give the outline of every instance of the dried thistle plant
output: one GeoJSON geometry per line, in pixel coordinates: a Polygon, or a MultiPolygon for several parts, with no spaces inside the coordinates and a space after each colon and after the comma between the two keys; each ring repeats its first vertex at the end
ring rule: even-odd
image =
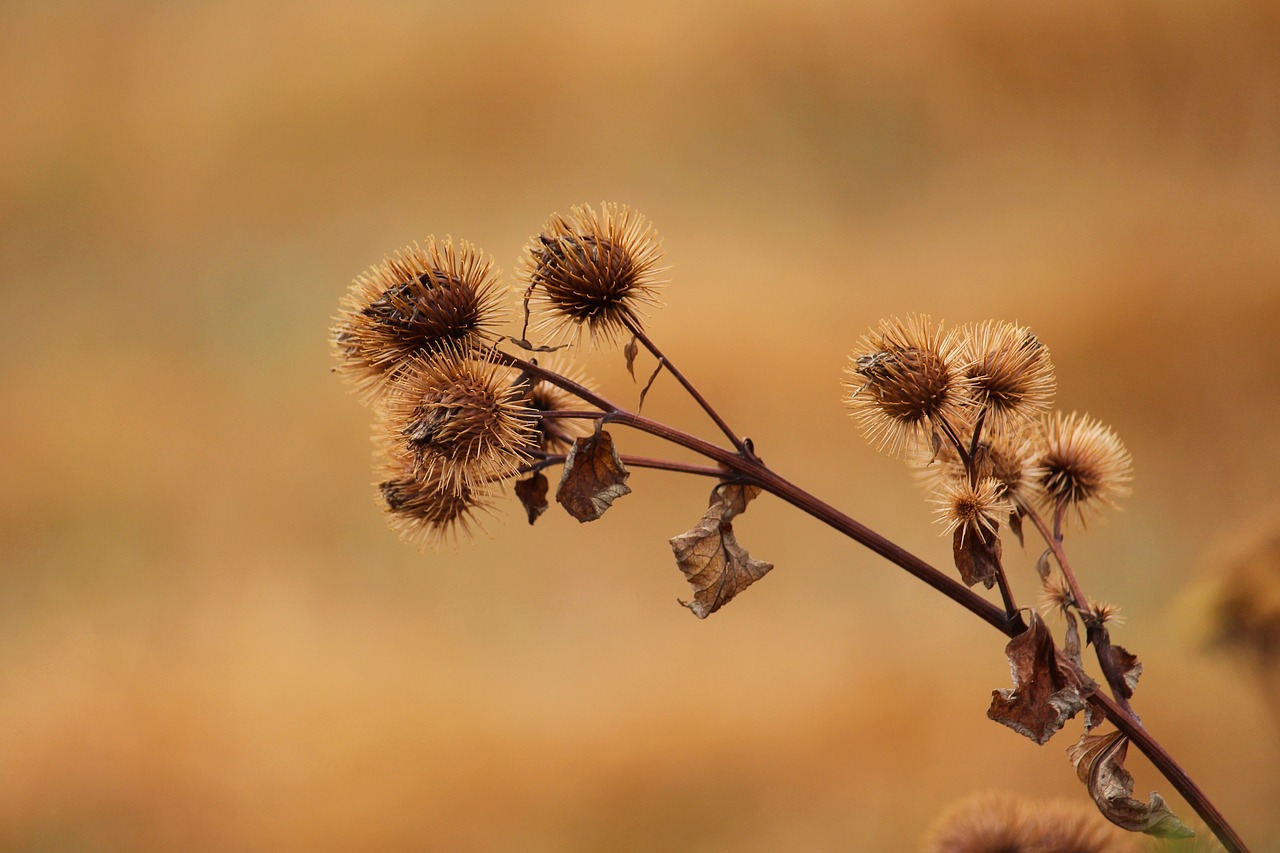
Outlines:
{"type": "MultiPolygon", "coordinates": [[[[554,501],[580,522],[594,521],[630,492],[629,468],[647,467],[714,480],[707,507],[692,528],[669,539],[677,566],[694,592],[686,607],[705,619],[768,574],[775,566],[751,555],[734,527],[751,502],[766,492],[871,549],[1003,633],[1013,686],[993,690],[987,716],[1042,745],[1083,712],[1083,731],[1067,754],[1101,815],[1125,829],[1173,839],[1192,834],[1155,792],[1144,802],[1132,797],[1134,781],[1124,765],[1130,743],[1147,756],[1230,852],[1248,849],[1230,824],[1139,719],[1131,703],[1143,667],[1136,656],[1111,640],[1117,609],[1088,599],[1065,549],[1068,522],[1078,529],[1129,492],[1133,462],[1117,434],[1090,416],[1051,410],[1056,379],[1048,348],[1027,327],[996,320],[946,329],[922,314],[883,320],[855,344],[845,371],[845,401],[869,442],[920,471],[951,545],[957,580],[773,471],[649,336],[643,325],[662,285],[661,244],[646,219],[627,207],[605,204],[554,215],[526,247],[519,268],[523,329],[520,337],[498,337],[494,326],[503,313],[494,265],[470,245],[431,240],[391,257],[354,281],[331,331],[339,371],[377,413],[381,501],[394,527],[408,539],[431,544],[469,533],[509,485],[532,525],[554,501]],[[585,379],[571,358],[584,339],[594,346],[620,343],[631,376],[643,350],[656,362],[632,409],[607,398],[585,379]],[[645,397],[662,373],[672,377],[714,424],[724,441],[718,443],[640,414],[645,397]],[[1004,532],[1023,545],[1027,524],[1044,543],[1031,575],[1041,608],[1018,606],[1005,560],[1004,532]],[[703,458],[697,463],[622,453],[609,428],[638,430],[703,458]],[[1097,681],[1088,672],[1085,649],[1092,648],[1097,681]],[[998,588],[999,603],[973,591],[998,588]],[[1062,626],[1057,640],[1041,610],[1062,626]],[[561,469],[554,490],[546,471],[561,469]]],[[[1103,845],[1025,849],[1122,849],[1103,845]]]]}

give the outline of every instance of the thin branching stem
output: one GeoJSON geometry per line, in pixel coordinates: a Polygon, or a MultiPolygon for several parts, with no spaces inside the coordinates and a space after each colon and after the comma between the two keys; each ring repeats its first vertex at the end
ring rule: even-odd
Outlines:
{"type": "Polygon", "coordinates": [[[1034,507],[1023,504],[1026,516],[1030,518],[1050,548],[1059,566],[1077,610],[1085,623],[1087,636],[1094,649],[1101,669],[1117,704],[1130,714],[1140,727],[1140,719],[1130,704],[1128,697],[1129,689],[1119,668],[1107,629],[1084,593],[1066,555],[1061,534],[1061,524],[1062,508],[1061,503],[1055,513],[1055,523],[1052,532],[1034,507]]]}
{"type": "MultiPolygon", "coordinates": [[[[697,466],[638,457],[624,457],[624,464],[712,476],[732,476],[741,481],[758,486],[892,562],[1012,639],[1028,629],[1019,611],[1007,612],[932,565],[781,476],[760,461],[751,450],[735,439],[736,450],[729,450],[665,424],[627,410],[559,374],[505,353],[497,354],[507,363],[563,388],[598,409],[599,413],[577,412],[561,416],[596,417],[649,434],[696,453],[717,463],[719,467],[697,466]]],[[[1165,748],[1145,729],[1121,692],[1115,699],[1097,692],[1087,700],[1128,737],[1191,806],[1230,853],[1250,853],[1247,846],[1209,798],[1165,748]]],[[[1056,557],[1083,616],[1092,616],[1062,548],[1061,539],[1029,506],[1025,508],[1056,557]]],[[[944,421],[943,428],[963,458],[969,451],[944,421]]],[[[733,436],[719,417],[712,416],[727,436],[733,436]]],[[[682,379],[682,383],[698,401],[704,399],[682,379]]],[[[703,402],[704,411],[715,412],[703,402]]],[[[650,351],[665,359],[654,347],[650,351]]]]}
{"type": "Polygon", "coordinates": [[[624,321],[628,329],[635,337],[681,385],[713,421],[721,431],[731,442],[737,451],[745,456],[751,456],[750,450],[742,439],[732,430],[721,416],[679,369],[656,345],[633,318],[627,316],[624,321]]]}
{"type": "MultiPolygon", "coordinates": [[[[652,457],[620,454],[618,459],[628,468],[646,468],[722,479],[726,473],[724,467],[702,465],[652,457]]],[[[567,454],[546,454],[537,458],[535,462],[522,469],[522,474],[559,464],[564,464],[567,454]]]]}

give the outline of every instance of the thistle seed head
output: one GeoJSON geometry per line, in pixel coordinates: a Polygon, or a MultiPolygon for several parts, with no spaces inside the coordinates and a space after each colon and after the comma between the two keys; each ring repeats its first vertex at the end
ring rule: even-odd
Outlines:
{"type": "Polygon", "coordinates": [[[382,469],[386,478],[378,486],[381,507],[388,513],[390,526],[406,541],[423,546],[437,546],[447,539],[456,538],[459,531],[470,538],[477,511],[488,512],[490,507],[487,493],[464,484],[457,489],[441,482],[438,470],[416,468],[411,455],[400,454],[385,462],[382,469]]]}
{"type": "Polygon", "coordinates": [[[408,453],[417,469],[423,470],[445,490],[462,491],[514,475],[537,443],[536,418],[510,368],[450,347],[430,357],[418,357],[408,363],[385,401],[381,416],[383,441],[391,447],[390,457],[408,453]]]}
{"type": "Polygon", "coordinates": [[[1124,445],[1111,429],[1087,415],[1057,413],[1044,419],[1043,443],[1037,466],[1041,470],[1039,479],[1044,499],[1051,511],[1060,506],[1073,511],[1081,524],[1105,507],[1115,506],[1115,500],[1131,492],[1132,460],[1124,445]]]}
{"type": "Polygon", "coordinates": [[[943,422],[953,426],[964,421],[967,414],[966,387],[970,380],[963,376],[956,335],[934,328],[928,316],[910,315],[903,319],[882,320],[879,328],[864,336],[851,356],[845,384],[850,393],[846,401],[868,438],[880,449],[896,455],[922,435],[933,431],[943,422]]]}
{"type": "Polygon", "coordinates": [[[996,429],[1008,428],[1020,421],[1037,418],[1049,408],[1055,388],[1055,374],[1048,350],[1029,329],[1008,322],[991,321],[966,329],[961,338],[965,376],[970,380],[969,388],[977,408],[986,410],[986,422],[996,429]]]}
{"type": "Polygon", "coordinates": [[[554,214],[539,234],[530,240],[521,261],[521,274],[530,302],[530,310],[541,315],[534,329],[554,340],[576,340],[584,327],[592,340],[615,341],[643,323],[643,309],[660,305],[656,297],[665,267],[659,267],[662,256],[661,241],[643,215],[627,207],[604,203],[599,213],[588,205],[572,207],[569,216],[554,214]]]}
{"type": "Polygon", "coordinates": [[[1000,522],[1009,516],[1013,506],[1002,496],[1002,486],[996,479],[988,477],[979,480],[976,485],[971,485],[966,478],[958,480],[946,479],[939,482],[936,495],[932,500],[936,504],[937,522],[945,524],[947,534],[954,534],[959,529],[962,542],[968,536],[977,535],[984,541],[988,541],[997,534],[1000,522]]]}
{"type": "Polygon", "coordinates": [[[381,397],[410,359],[451,347],[465,351],[482,349],[497,339],[494,329],[504,318],[503,293],[493,261],[464,240],[456,246],[450,237],[441,242],[429,237],[424,245],[415,244],[402,249],[356,278],[343,299],[332,329],[332,345],[341,372],[367,401],[381,397]]]}
{"type": "MultiPolygon", "coordinates": [[[[538,418],[538,444],[543,451],[550,453],[566,453],[577,438],[593,434],[593,422],[585,419],[557,418],[538,418]]],[[[535,380],[529,388],[527,400],[531,409],[538,411],[569,411],[582,409],[584,404],[577,396],[546,380],[535,380]]],[[[549,370],[591,390],[595,390],[595,383],[588,379],[578,364],[554,356],[546,365],[549,370]]]]}

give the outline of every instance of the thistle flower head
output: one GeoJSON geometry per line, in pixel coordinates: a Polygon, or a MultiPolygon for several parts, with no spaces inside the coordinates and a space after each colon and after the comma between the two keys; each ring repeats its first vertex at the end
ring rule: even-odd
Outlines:
{"type": "MultiPolygon", "coordinates": [[[[593,423],[589,420],[569,418],[538,418],[538,445],[548,453],[566,453],[577,438],[589,435],[593,432],[593,423]]],[[[583,408],[583,403],[578,397],[551,382],[539,379],[533,382],[528,391],[527,402],[532,410],[551,412],[576,410],[583,408]]],[[[594,383],[587,378],[578,364],[554,356],[546,366],[549,370],[591,390],[595,390],[594,383]]]]}
{"type": "MultiPolygon", "coordinates": [[[[1038,439],[1039,425],[1017,424],[1008,429],[984,431],[987,438],[979,442],[973,462],[978,479],[990,478],[998,482],[1000,498],[1007,501],[1015,508],[1020,504],[1031,505],[1041,496],[1041,469],[1037,467],[1042,448],[1038,439]]],[[[924,480],[931,486],[939,480],[967,481],[968,474],[963,460],[950,442],[942,441],[936,451],[917,446],[908,458],[920,471],[924,480]]],[[[971,432],[964,430],[959,433],[961,442],[971,443],[971,432]]]]}
{"type": "Polygon", "coordinates": [[[1048,350],[1029,329],[1001,321],[991,321],[966,329],[961,338],[964,373],[971,381],[969,388],[977,406],[986,411],[985,421],[996,428],[1006,428],[1021,420],[1034,419],[1048,409],[1055,389],[1055,374],[1048,350]]]}
{"type": "Polygon", "coordinates": [[[846,401],[868,438],[881,449],[895,455],[923,433],[937,429],[943,422],[953,426],[964,421],[966,414],[966,387],[970,381],[963,375],[956,336],[934,327],[927,316],[910,315],[904,319],[883,320],[879,328],[864,336],[850,358],[845,385],[851,391],[846,401]]]}
{"type": "Polygon", "coordinates": [[[659,266],[662,257],[661,242],[643,215],[627,207],[604,203],[599,212],[587,205],[573,207],[568,216],[555,214],[525,248],[520,275],[527,285],[531,310],[541,315],[535,329],[553,339],[574,340],[585,327],[593,341],[600,339],[610,343],[642,323],[644,308],[659,306],[656,294],[662,283],[658,278],[666,269],[659,266]]]}
{"type": "Polygon", "coordinates": [[[1042,450],[1037,465],[1041,469],[1040,481],[1045,501],[1053,511],[1059,506],[1073,510],[1081,524],[1104,507],[1115,505],[1115,499],[1129,494],[1132,475],[1132,460],[1124,445],[1111,429],[1087,415],[1064,415],[1059,412],[1045,419],[1042,450]]]}
{"type": "Polygon", "coordinates": [[[380,397],[410,359],[450,347],[463,350],[480,349],[496,340],[494,328],[504,317],[503,294],[493,262],[465,240],[456,246],[449,237],[441,242],[429,237],[424,245],[416,244],[402,249],[356,278],[341,302],[340,312],[332,327],[331,338],[339,369],[368,400],[380,397]]]}
{"type": "Polygon", "coordinates": [[[393,448],[388,454],[395,457],[401,448],[412,456],[415,466],[444,489],[459,492],[514,475],[537,441],[536,419],[509,367],[449,347],[430,357],[421,356],[409,362],[385,402],[381,416],[383,439],[393,448]]]}
{"type": "Polygon", "coordinates": [[[416,467],[411,454],[398,453],[387,460],[382,467],[385,478],[378,486],[381,507],[388,513],[390,526],[405,540],[423,546],[428,544],[435,546],[447,539],[456,537],[459,531],[471,537],[477,511],[489,511],[489,496],[484,490],[466,485],[455,487],[442,482],[439,469],[423,469],[416,467]]]}
{"type": "Polygon", "coordinates": [[[988,440],[982,445],[981,473],[994,479],[999,483],[1001,496],[1015,503],[1032,504],[1041,494],[1040,480],[1043,472],[1038,466],[1039,456],[1038,426],[1022,424],[1009,429],[990,432],[988,440]]]}
{"type": "Polygon", "coordinates": [[[979,480],[976,484],[970,484],[967,478],[940,480],[934,501],[936,505],[937,521],[946,525],[946,534],[955,534],[959,529],[962,542],[966,536],[977,536],[984,541],[988,541],[997,534],[1000,522],[1007,518],[1013,507],[1003,496],[1001,483],[993,478],[987,477],[979,480]]]}

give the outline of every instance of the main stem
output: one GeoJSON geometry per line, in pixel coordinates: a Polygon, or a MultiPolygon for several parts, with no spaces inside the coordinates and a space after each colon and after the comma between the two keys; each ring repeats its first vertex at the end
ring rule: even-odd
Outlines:
{"type": "MultiPolygon", "coordinates": [[[[767,468],[747,447],[732,451],[622,408],[594,392],[554,372],[505,353],[497,353],[506,364],[523,369],[532,376],[551,382],[601,410],[600,418],[642,431],[713,460],[737,477],[753,483],[859,543],[926,583],[1012,639],[1027,628],[1018,611],[1010,614],[920,558],[767,468]]],[[[1230,853],[1250,853],[1247,846],[1219,810],[1165,748],[1146,731],[1131,710],[1101,693],[1096,693],[1087,700],[1102,711],[1108,720],[1126,735],[1176,789],[1230,853]]],[[[1060,562],[1066,558],[1052,533],[1047,538],[1060,562]]],[[[701,395],[691,391],[709,413],[714,411],[701,395]]],[[[717,414],[712,417],[727,435],[732,435],[717,414]]]]}

